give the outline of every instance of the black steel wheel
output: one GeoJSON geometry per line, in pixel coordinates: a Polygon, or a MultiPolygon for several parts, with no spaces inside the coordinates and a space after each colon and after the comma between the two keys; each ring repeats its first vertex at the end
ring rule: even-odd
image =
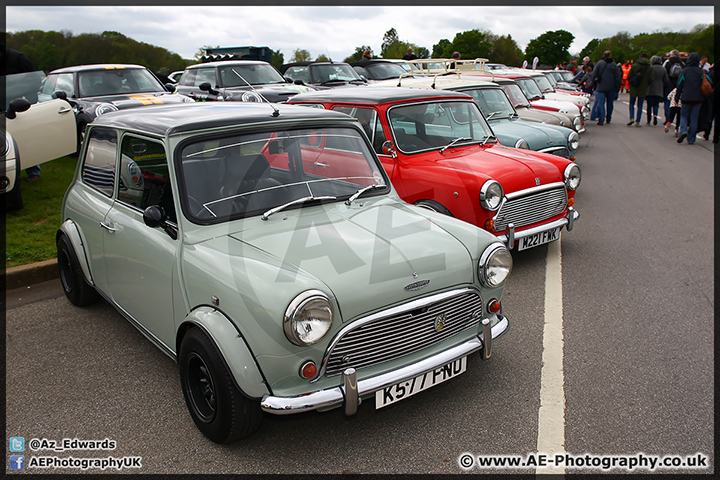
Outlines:
{"type": "Polygon", "coordinates": [[[58,238],[57,247],[57,256],[60,279],[66,296],[71,303],[78,306],[82,306],[90,304],[97,300],[98,294],[96,290],[90,285],[86,281],[73,248],[68,238],[63,234],[58,238]]]}
{"type": "Polygon", "coordinates": [[[253,433],[259,428],[263,415],[259,401],[246,398],[236,385],[217,347],[210,337],[200,328],[191,328],[183,338],[179,351],[178,360],[182,390],[190,414],[198,429],[207,437],[214,442],[222,444],[234,442],[253,433]]]}

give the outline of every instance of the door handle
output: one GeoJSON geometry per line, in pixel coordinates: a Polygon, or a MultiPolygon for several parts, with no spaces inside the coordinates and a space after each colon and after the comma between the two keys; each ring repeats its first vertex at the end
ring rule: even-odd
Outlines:
{"type": "Polygon", "coordinates": [[[100,224],[99,225],[107,230],[111,233],[113,233],[117,231],[117,229],[113,227],[112,228],[112,224],[107,222],[100,222],[100,224]]]}
{"type": "Polygon", "coordinates": [[[71,107],[67,107],[60,110],[57,112],[60,114],[68,113],[68,112],[72,111],[72,109],[71,107]]]}

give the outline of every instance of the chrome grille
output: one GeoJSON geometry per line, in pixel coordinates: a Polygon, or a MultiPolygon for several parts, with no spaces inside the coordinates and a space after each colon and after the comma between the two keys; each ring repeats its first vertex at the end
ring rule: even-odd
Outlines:
{"type": "Polygon", "coordinates": [[[341,332],[331,345],[324,360],[325,375],[332,376],[340,374],[349,366],[357,369],[374,365],[410,354],[438,343],[456,334],[471,328],[477,329],[482,313],[482,299],[476,290],[464,289],[448,297],[433,302],[431,296],[429,303],[421,305],[414,302],[407,309],[385,315],[374,315],[370,321],[358,320],[345,331],[341,332]],[[436,330],[436,319],[445,315],[442,329],[436,330]]]}
{"type": "Polygon", "coordinates": [[[545,153],[547,153],[559,156],[568,159],[570,158],[569,149],[566,147],[559,146],[557,147],[552,147],[545,149],[540,150],[540,152],[545,153]]]}
{"type": "Polygon", "coordinates": [[[513,198],[507,201],[501,208],[495,220],[494,229],[499,232],[505,230],[509,223],[513,223],[516,228],[539,222],[560,214],[564,211],[567,205],[567,194],[564,184],[560,186],[538,192],[533,189],[531,194],[523,195],[521,191],[519,196],[513,193],[513,198]]]}

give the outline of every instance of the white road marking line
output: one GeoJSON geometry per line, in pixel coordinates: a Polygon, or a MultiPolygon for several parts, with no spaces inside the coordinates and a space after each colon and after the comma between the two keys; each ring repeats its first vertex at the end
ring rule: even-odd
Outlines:
{"type": "MultiPolygon", "coordinates": [[[[543,346],[540,395],[540,405],[538,417],[538,427],[537,452],[552,455],[565,453],[565,406],[563,356],[563,314],[561,238],[549,244],[546,262],[545,302],[545,320],[543,332],[543,346]]],[[[565,467],[555,468],[550,466],[536,469],[538,473],[565,474],[565,467]]]]}

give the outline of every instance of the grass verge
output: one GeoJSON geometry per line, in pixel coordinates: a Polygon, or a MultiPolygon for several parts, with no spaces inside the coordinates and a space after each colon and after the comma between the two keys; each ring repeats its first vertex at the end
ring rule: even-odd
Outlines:
{"type": "Polygon", "coordinates": [[[5,212],[5,257],[5,268],[13,267],[50,259],[56,257],[55,235],[60,225],[60,215],[63,197],[73,177],[77,161],[77,155],[71,155],[48,162],[41,165],[42,170],[39,180],[32,182],[26,182],[27,176],[23,170],[20,181],[25,208],[15,211],[5,212]]]}

